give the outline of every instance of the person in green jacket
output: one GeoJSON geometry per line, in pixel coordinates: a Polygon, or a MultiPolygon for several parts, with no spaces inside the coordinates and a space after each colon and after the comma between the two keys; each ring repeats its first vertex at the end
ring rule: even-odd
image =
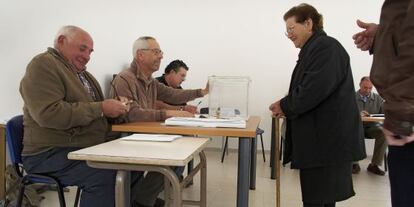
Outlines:
{"type": "Polygon", "coordinates": [[[26,171],[30,173],[43,173],[56,178],[64,185],[81,187],[82,191],[80,202],[81,207],[99,206],[104,207],[114,207],[115,171],[91,168],[83,161],[68,160],[67,155],[71,151],[105,142],[109,131],[107,117],[115,118],[128,112],[129,108],[126,98],[112,99],[105,100],[98,82],[86,69],[86,65],[90,59],[90,55],[93,51],[93,41],[90,35],[84,30],[75,26],[64,26],[59,30],[54,42],[54,48],[49,48],[44,52],[34,57],[29,63],[25,74],[20,84],[20,92],[24,102],[24,113],[23,164],[26,171]]]}

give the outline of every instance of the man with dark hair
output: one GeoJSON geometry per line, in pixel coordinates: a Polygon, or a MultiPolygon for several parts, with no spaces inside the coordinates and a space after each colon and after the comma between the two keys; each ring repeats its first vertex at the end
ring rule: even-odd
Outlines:
{"type": "Polygon", "coordinates": [[[156,78],[158,81],[168,86],[179,89],[182,89],[181,84],[181,83],[185,81],[186,76],[189,69],[187,65],[181,60],[175,60],[171,62],[170,62],[165,69],[164,74],[161,76],[156,78]]]}
{"type": "MultiPolygon", "coordinates": [[[[167,86],[177,89],[182,89],[181,84],[181,83],[185,81],[186,76],[189,69],[187,65],[181,60],[175,60],[171,62],[170,62],[165,69],[164,73],[162,76],[155,78],[161,83],[162,83],[167,86]]],[[[158,109],[178,110],[182,110],[194,113],[197,111],[197,107],[195,106],[184,103],[177,104],[164,102],[157,99],[156,104],[158,109]]]]}
{"type": "MultiPolygon", "coordinates": [[[[360,88],[355,95],[357,102],[358,108],[362,116],[368,116],[371,114],[383,114],[383,106],[384,100],[377,94],[372,92],[373,85],[368,76],[366,76],[361,78],[360,85],[359,83],[360,88]]],[[[370,122],[368,123],[363,123],[364,132],[364,136],[368,138],[375,139],[375,143],[374,150],[371,162],[367,169],[371,173],[379,175],[385,175],[385,172],[378,167],[382,165],[385,152],[387,145],[384,135],[380,127],[380,123],[370,122]]],[[[352,171],[354,174],[360,172],[360,167],[357,162],[353,164],[352,171]]]]}

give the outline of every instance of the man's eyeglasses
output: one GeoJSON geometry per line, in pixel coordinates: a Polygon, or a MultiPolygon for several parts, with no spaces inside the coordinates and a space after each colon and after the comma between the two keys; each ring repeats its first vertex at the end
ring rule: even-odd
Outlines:
{"type": "Polygon", "coordinates": [[[139,49],[145,51],[150,51],[154,53],[156,55],[163,55],[163,51],[159,49],[139,49]]]}

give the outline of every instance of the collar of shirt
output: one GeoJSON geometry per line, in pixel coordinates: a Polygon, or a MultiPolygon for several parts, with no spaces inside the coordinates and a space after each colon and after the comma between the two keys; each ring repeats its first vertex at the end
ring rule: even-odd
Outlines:
{"type": "Polygon", "coordinates": [[[366,96],[365,96],[360,93],[359,94],[360,96],[362,101],[365,103],[368,102],[369,98],[370,100],[371,95],[372,94],[370,94],[366,96]]]}
{"type": "Polygon", "coordinates": [[[139,67],[136,63],[135,59],[132,60],[130,67],[131,71],[136,75],[136,77],[138,80],[143,82],[145,86],[147,86],[151,84],[151,83],[156,80],[151,76],[149,79],[146,78],[142,72],[139,67]]]}
{"type": "Polygon", "coordinates": [[[82,72],[86,71],[86,65],[84,69],[80,71],[76,70],[72,64],[70,64],[68,60],[62,55],[58,49],[49,47],[48,50],[50,52],[57,57],[75,74],[84,73],[82,72]]]}

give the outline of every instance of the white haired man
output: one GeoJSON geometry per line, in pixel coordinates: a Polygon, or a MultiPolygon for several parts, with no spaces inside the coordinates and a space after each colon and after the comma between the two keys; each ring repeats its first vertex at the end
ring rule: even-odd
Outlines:
{"type": "Polygon", "coordinates": [[[59,30],[54,42],[54,48],[49,48],[44,52],[34,57],[29,64],[20,85],[20,92],[24,102],[24,113],[23,164],[26,171],[30,173],[41,173],[56,177],[64,185],[77,186],[82,189],[80,207],[101,206],[114,207],[114,199],[115,171],[90,168],[84,161],[68,160],[67,155],[71,151],[105,142],[108,130],[108,123],[106,117],[115,118],[128,112],[129,108],[125,103],[126,99],[122,98],[121,100],[109,99],[104,100],[102,92],[98,82],[86,69],[86,65],[90,59],[90,55],[93,51],[93,40],[87,32],[77,26],[64,26],[59,30]]]}

